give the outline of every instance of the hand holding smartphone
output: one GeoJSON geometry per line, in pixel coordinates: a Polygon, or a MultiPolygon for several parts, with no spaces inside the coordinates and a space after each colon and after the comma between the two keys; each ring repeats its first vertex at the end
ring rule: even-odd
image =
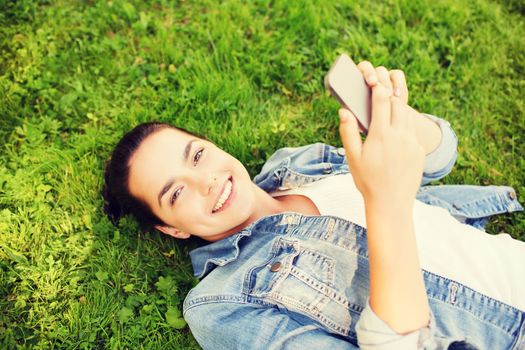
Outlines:
{"type": "Polygon", "coordinates": [[[342,54],[336,60],[330,69],[324,80],[325,86],[338,101],[342,107],[349,109],[355,115],[362,130],[366,133],[369,129],[371,117],[371,91],[366,82],[361,72],[348,55],[342,54]]]}

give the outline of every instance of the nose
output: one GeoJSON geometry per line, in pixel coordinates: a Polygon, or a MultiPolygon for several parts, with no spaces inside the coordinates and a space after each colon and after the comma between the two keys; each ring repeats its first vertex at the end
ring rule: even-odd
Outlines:
{"type": "Polygon", "coordinates": [[[214,188],[219,185],[218,182],[218,178],[217,174],[206,172],[205,172],[195,177],[197,188],[198,188],[200,193],[204,196],[206,196],[213,192],[214,188]]]}

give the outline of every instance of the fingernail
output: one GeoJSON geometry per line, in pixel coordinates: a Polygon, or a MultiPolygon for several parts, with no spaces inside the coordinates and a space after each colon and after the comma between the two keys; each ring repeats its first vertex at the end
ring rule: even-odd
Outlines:
{"type": "Polygon", "coordinates": [[[377,79],[376,75],[372,74],[370,75],[368,75],[366,79],[369,84],[373,84],[377,83],[377,79]]]}
{"type": "Polygon", "coordinates": [[[401,95],[401,90],[400,88],[396,88],[395,87],[394,94],[396,97],[400,97],[401,95]]]}
{"type": "Polygon", "coordinates": [[[348,111],[342,110],[339,111],[340,121],[343,122],[344,122],[348,120],[349,116],[349,115],[348,111]]]}

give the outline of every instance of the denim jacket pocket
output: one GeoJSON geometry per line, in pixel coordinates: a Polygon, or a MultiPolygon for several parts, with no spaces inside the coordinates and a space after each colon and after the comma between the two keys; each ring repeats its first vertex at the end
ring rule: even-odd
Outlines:
{"type": "Polygon", "coordinates": [[[335,290],[334,286],[335,270],[335,263],[334,259],[319,252],[302,247],[298,240],[279,237],[275,241],[268,259],[262,264],[255,266],[248,271],[245,279],[244,292],[250,296],[266,302],[306,316],[317,321],[333,332],[344,335],[348,335],[351,319],[346,298],[335,290]]]}

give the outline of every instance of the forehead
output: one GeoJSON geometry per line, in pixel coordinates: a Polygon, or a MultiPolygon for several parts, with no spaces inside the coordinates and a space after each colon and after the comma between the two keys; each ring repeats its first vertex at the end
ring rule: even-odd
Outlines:
{"type": "Polygon", "coordinates": [[[158,187],[163,185],[161,182],[173,175],[177,168],[180,169],[183,164],[183,158],[184,150],[188,142],[196,137],[175,129],[170,128],[166,128],[153,133],[144,139],[129,161],[129,189],[132,194],[144,199],[148,200],[146,194],[152,191],[158,192],[158,187]]]}
{"type": "Polygon", "coordinates": [[[144,139],[130,159],[130,167],[133,168],[133,165],[152,165],[165,160],[162,156],[168,156],[172,157],[178,154],[182,162],[183,153],[184,149],[189,141],[197,138],[193,136],[172,128],[165,128],[153,133],[144,139]]]}

